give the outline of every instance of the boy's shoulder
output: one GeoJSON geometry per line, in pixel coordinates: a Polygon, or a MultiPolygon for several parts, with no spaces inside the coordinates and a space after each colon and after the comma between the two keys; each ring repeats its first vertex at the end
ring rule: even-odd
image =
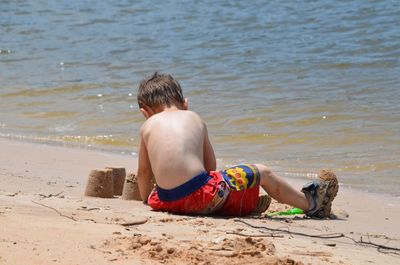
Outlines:
{"type": "Polygon", "coordinates": [[[191,117],[191,118],[196,119],[201,121],[201,118],[197,113],[190,110],[181,110],[180,113],[181,114],[184,116],[191,117]]]}

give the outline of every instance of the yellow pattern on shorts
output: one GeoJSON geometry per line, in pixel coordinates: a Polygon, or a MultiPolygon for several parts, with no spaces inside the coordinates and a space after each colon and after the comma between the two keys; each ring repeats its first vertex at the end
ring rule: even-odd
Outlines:
{"type": "Polygon", "coordinates": [[[241,165],[226,169],[223,173],[228,177],[224,179],[228,181],[229,186],[234,189],[239,191],[240,190],[248,189],[254,187],[257,182],[257,172],[253,167],[252,165],[246,164],[245,165],[241,165]]]}

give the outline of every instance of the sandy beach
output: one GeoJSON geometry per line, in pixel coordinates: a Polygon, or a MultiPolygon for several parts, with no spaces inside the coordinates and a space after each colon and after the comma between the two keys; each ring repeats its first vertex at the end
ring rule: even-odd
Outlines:
{"type": "MultiPolygon", "coordinates": [[[[179,216],[151,211],[149,207],[138,201],[127,201],[120,198],[104,199],[83,196],[88,174],[92,169],[110,166],[126,168],[127,172],[135,172],[137,160],[133,157],[74,148],[12,141],[7,139],[0,139],[0,264],[195,264],[383,264],[400,264],[399,252],[388,249],[378,249],[370,245],[355,244],[353,240],[371,242],[394,248],[400,248],[400,198],[340,188],[332,208],[338,219],[333,220],[319,220],[305,219],[301,216],[268,218],[264,216],[253,216],[242,218],[179,216]],[[298,233],[313,235],[331,235],[339,238],[321,238],[304,236],[298,233]],[[285,230],[291,233],[267,230],[267,228],[285,230]]],[[[274,202],[268,211],[287,209],[284,205],[274,202]]],[[[303,183],[288,180],[300,189],[303,183]]]]}

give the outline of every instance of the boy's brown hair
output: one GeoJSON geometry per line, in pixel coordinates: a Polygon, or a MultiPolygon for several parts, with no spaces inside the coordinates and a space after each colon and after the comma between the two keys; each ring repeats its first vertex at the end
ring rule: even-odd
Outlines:
{"type": "Polygon", "coordinates": [[[164,106],[170,107],[172,105],[180,105],[184,103],[184,99],[181,87],[179,83],[170,75],[160,74],[156,71],[152,76],[141,81],[139,84],[137,99],[140,108],[143,108],[145,106],[153,108],[164,106]]]}

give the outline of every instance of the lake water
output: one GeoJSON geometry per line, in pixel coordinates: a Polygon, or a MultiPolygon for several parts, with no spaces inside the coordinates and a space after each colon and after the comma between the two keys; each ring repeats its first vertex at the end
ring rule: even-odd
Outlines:
{"type": "Polygon", "coordinates": [[[281,1],[82,1],[2,1],[0,5],[0,136],[23,140],[76,145],[82,147],[89,146],[115,152],[136,153],[138,146],[138,132],[143,120],[136,103],[136,88],[140,80],[156,71],[170,73],[179,80],[192,109],[200,114],[207,124],[220,166],[242,162],[259,162],[267,164],[281,175],[301,178],[312,177],[322,168],[332,168],[337,172],[343,185],[400,196],[400,1],[369,1],[365,0],[331,1],[326,0],[281,1]]]}

